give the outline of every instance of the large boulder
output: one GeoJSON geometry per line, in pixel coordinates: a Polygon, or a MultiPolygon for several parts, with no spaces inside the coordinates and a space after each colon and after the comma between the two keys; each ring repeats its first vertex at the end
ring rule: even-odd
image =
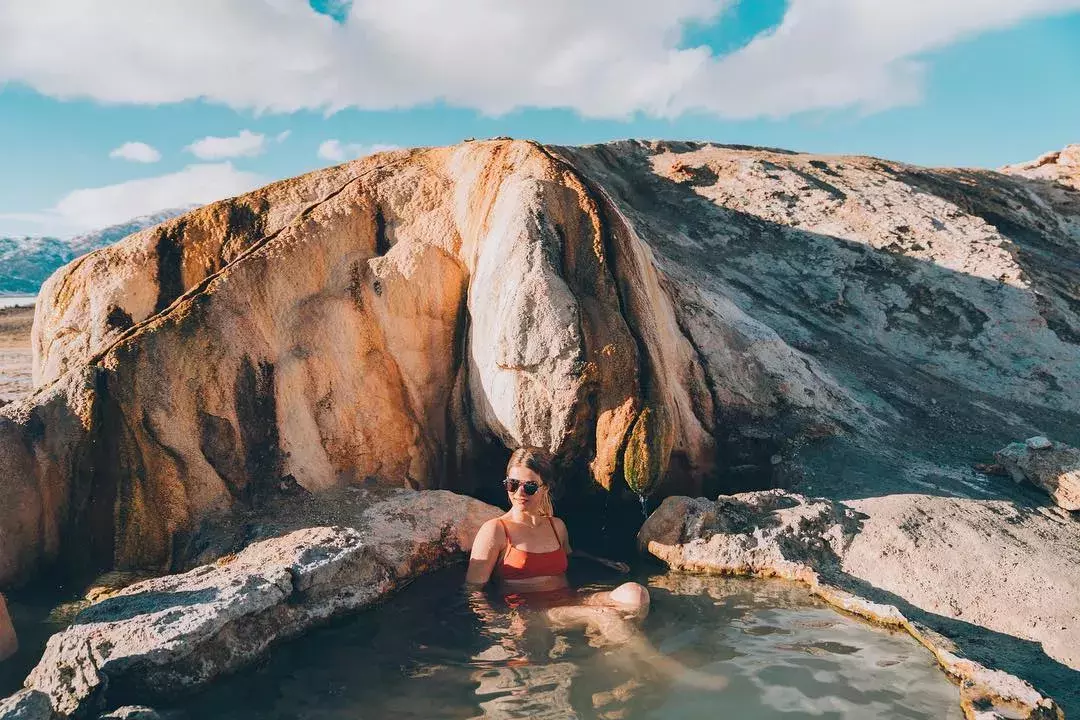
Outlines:
{"type": "Polygon", "coordinates": [[[379,155],[283,182],[194,211],[67,265],[45,285],[35,321],[36,394],[0,410],[0,492],[15,501],[0,506],[0,588],[22,581],[57,561],[77,568],[165,570],[174,565],[181,541],[208,517],[230,507],[253,507],[271,497],[365,483],[472,491],[490,481],[512,445],[541,444],[557,454],[570,480],[568,509],[587,492],[696,495],[834,477],[840,492],[881,492],[893,469],[968,463],[1015,437],[1045,432],[1075,443],[1080,392],[1080,322],[1070,268],[1077,263],[1080,210],[1060,186],[1036,178],[983,171],[930,170],[868,158],[840,158],[690,143],[626,142],[577,149],[502,140],[379,155]],[[887,473],[869,466],[888,460],[887,473]]]}
{"type": "Polygon", "coordinates": [[[480,525],[502,511],[475,500],[443,491],[423,493],[403,492],[371,506],[357,519],[356,527],[311,527],[252,544],[238,554],[184,573],[136,583],[81,611],[69,628],[51,637],[41,660],[26,681],[26,687],[50,697],[52,706],[62,716],[80,715],[173,697],[262,657],[272,643],[294,636],[319,623],[376,603],[420,574],[464,558],[480,525]]]}

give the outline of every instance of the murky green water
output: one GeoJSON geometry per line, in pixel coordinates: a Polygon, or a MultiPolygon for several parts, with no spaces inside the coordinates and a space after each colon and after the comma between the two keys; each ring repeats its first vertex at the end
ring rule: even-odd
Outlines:
{"type": "Polygon", "coordinates": [[[393,718],[663,718],[961,718],[957,688],[946,679],[923,648],[907,636],[876,628],[837,613],[799,588],[777,582],[694,578],[667,574],[635,578],[649,586],[654,605],[638,636],[628,645],[604,645],[581,631],[553,632],[536,618],[530,621],[496,601],[480,614],[460,588],[461,568],[422,578],[385,605],[276,648],[269,660],[187,700],[179,709],[192,718],[247,718],[325,720],[393,718]]]}

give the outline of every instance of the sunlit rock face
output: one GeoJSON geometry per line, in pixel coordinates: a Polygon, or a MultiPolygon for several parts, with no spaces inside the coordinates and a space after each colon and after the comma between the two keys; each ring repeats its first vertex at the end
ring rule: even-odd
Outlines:
{"type": "Polygon", "coordinates": [[[495,480],[481,473],[501,449],[521,444],[543,445],[557,454],[575,493],[602,491],[690,495],[765,486],[800,475],[804,457],[839,440],[877,458],[999,423],[1014,438],[1046,416],[1065,426],[1080,405],[1080,302],[1069,268],[1079,257],[1076,203],[1051,181],[979,171],[929,170],[868,158],[826,157],[685,143],[623,142],[577,149],[501,140],[382,154],[296,178],[186,214],[76,261],[44,285],[34,330],[36,395],[0,411],[0,485],[11,502],[0,507],[0,586],[12,584],[56,561],[100,568],[167,568],[175,561],[178,539],[214,511],[288,493],[367,483],[470,490],[495,480]]]}

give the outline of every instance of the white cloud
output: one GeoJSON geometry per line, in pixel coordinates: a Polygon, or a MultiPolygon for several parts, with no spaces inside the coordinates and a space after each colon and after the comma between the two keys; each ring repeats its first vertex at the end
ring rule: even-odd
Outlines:
{"type": "Polygon", "coordinates": [[[291,130],[287,129],[277,134],[274,140],[278,143],[283,143],[291,134],[291,130]]]}
{"type": "Polygon", "coordinates": [[[694,109],[725,117],[778,116],[811,109],[849,107],[870,111],[920,99],[927,53],[980,33],[1005,28],[1026,19],[1080,8],[1080,0],[790,0],[781,25],[730,55],[717,58],[707,47],[680,48],[683,31],[689,23],[726,22],[723,11],[737,0],[550,0],[544,3],[497,0],[396,0],[352,0],[343,24],[312,10],[307,0],[220,2],[216,0],[110,0],[107,13],[96,0],[4,0],[0,5],[0,83],[14,80],[56,97],[84,96],[107,102],[164,103],[196,99],[263,111],[401,108],[440,102],[498,114],[520,107],[566,107],[588,116],[624,117],[635,112],[671,117],[694,109]]]}
{"type": "Polygon", "coordinates": [[[153,163],[158,161],[162,158],[160,152],[153,147],[143,142],[127,142],[110,152],[109,157],[114,158],[143,163],[153,163]]]}
{"type": "Polygon", "coordinates": [[[244,193],[265,184],[268,180],[256,174],[235,169],[230,162],[211,164],[194,164],[174,173],[101,187],[75,190],[61,198],[53,208],[41,213],[0,215],[0,220],[22,228],[31,223],[36,226],[35,234],[44,234],[65,236],[127,221],[135,217],[169,208],[203,204],[244,193]]]}
{"type": "Polygon", "coordinates": [[[184,149],[201,159],[206,160],[213,160],[229,158],[257,156],[264,151],[266,139],[262,133],[253,133],[245,129],[235,136],[227,137],[208,136],[192,143],[184,149]]]}
{"type": "Polygon", "coordinates": [[[376,153],[398,149],[398,145],[376,143],[368,145],[355,143],[343,143],[336,139],[330,139],[321,143],[317,151],[318,158],[340,162],[376,153]]]}

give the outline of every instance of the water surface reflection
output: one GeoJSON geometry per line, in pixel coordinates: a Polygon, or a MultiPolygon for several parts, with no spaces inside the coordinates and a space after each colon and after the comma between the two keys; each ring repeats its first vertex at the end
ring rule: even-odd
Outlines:
{"type": "Polygon", "coordinates": [[[482,602],[461,589],[461,568],[422,578],[385,605],[278,647],[268,660],[186,701],[180,709],[191,718],[252,718],[330,720],[361,718],[602,718],[608,720],[733,717],[745,718],[961,718],[958,689],[938,670],[929,654],[910,637],[871,626],[837,613],[798,587],[771,581],[701,578],[666,574],[634,578],[650,587],[654,604],[637,640],[668,662],[653,663],[645,652],[633,652],[579,631],[554,631],[532,617],[510,610],[494,596],[482,602]],[[708,678],[724,678],[724,690],[708,690],[708,678]],[[688,678],[670,670],[672,666],[685,668],[688,678]]]}

